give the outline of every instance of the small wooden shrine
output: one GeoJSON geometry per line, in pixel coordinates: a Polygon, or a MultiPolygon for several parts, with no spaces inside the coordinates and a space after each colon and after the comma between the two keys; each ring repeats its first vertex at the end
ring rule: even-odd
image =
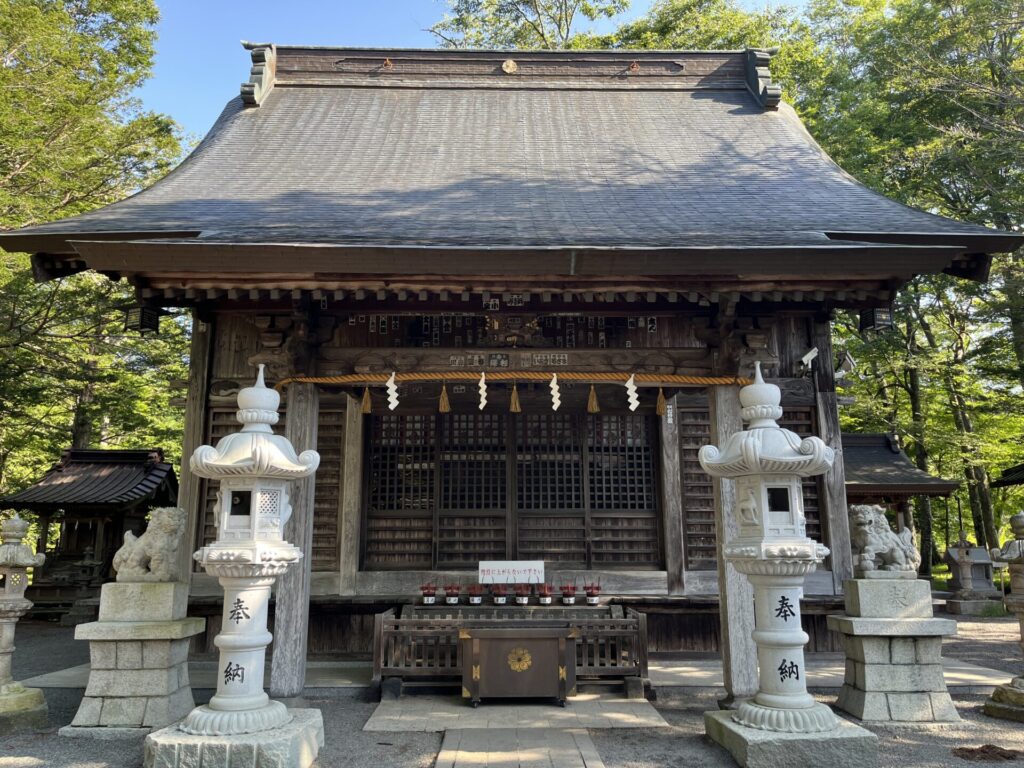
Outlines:
{"type": "MultiPolygon", "coordinates": [[[[191,306],[195,316],[183,456],[234,429],[234,397],[261,362],[285,396],[280,428],[298,449],[316,448],[323,460],[307,495],[297,494],[286,537],[305,549],[310,582],[282,580],[276,622],[309,632],[311,653],[369,651],[373,615],[415,600],[424,581],[472,583],[480,560],[544,560],[551,582],[601,581],[604,600],[625,599],[648,616],[652,649],[715,648],[719,629],[716,599],[732,484],[703,473],[696,452],[741,428],[737,391],[757,362],[783,392],[784,427],[841,449],[830,320],[838,309],[858,310],[866,327],[882,326],[897,289],[917,274],[944,272],[967,279],[986,279],[991,254],[1017,248],[1020,237],[938,217],[888,200],[856,182],[821,152],[771,81],[766,51],[428,51],[251,46],[252,74],[192,155],[167,177],[129,199],[80,216],[0,235],[3,248],[30,252],[41,281],[88,269],[132,283],[142,307],[191,306]]],[[[833,597],[852,572],[842,451],[827,474],[803,481],[807,532],[833,554],[808,580],[807,596],[833,597]]],[[[215,485],[182,468],[181,504],[188,510],[192,550],[213,540],[215,485]]],[[[192,573],[193,596],[219,595],[212,577],[192,573]]]]}
{"type": "Polygon", "coordinates": [[[172,464],[166,462],[161,449],[135,450],[73,449],[64,450],[60,460],[35,483],[13,494],[0,498],[0,508],[34,513],[39,523],[38,552],[47,554],[45,564],[34,569],[33,582],[26,593],[35,604],[35,613],[64,613],[78,600],[98,597],[100,585],[113,579],[112,560],[127,531],[139,534],[145,530],[147,514],[154,507],[174,505],[177,501],[178,483],[172,464]],[[56,547],[47,552],[49,530],[54,525],[60,526],[56,547]]]}

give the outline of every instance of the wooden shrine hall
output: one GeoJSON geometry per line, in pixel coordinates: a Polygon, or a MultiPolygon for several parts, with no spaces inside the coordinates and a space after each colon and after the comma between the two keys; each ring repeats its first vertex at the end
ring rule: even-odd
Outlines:
{"type": "MultiPolygon", "coordinates": [[[[374,616],[418,601],[420,584],[473,583],[481,560],[544,560],[550,583],[601,582],[603,600],[648,612],[651,649],[715,649],[721,644],[717,594],[728,590],[717,551],[731,530],[732,484],[704,475],[696,459],[700,445],[720,442],[741,426],[737,390],[757,360],[784,391],[785,427],[841,447],[829,322],[837,310],[859,310],[865,327],[883,327],[896,290],[916,274],[943,272],[970,280],[986,279],[991,254],[1015,249],[1020,238],[907,208],[862,186],[822,153],[771,81],[769,53],[754,50],[717,52],[377,50],[251,45],[252,73],[192,155],[164,179],[128,199],[86,214],[1,235],[4,249],[30,252],[40,281],[88,269],[134,285],[144,325],[163,307],[191,307],[194,319],[183,456],[236,428],[234,396],[262,362],[285,396],[281,427],[299,450],[315,447],[323,458],[315,478],[297,491],[287,537],[306,551],[306,567],[284,577],[277,591],[275,662],[309,653],[369,652],[374,616]]],[[[842,452],[828,475],[805,484],[808,533],[830,547],[833,555],[808,581],[806,595],[833,598],[851,570],[842,452]]],[[[180,502],[188,512],[192,548],[212,540],[214,486],[202,482],[182,466],[180,502]]],[[[211,577],[192,573],[194,611],[222,593],[211,577]]],[[[217,608],[209,608],[208,638],[217,631],[217,608]]],[[[750,609],[732,600],[727,617],[750,609]]]]}

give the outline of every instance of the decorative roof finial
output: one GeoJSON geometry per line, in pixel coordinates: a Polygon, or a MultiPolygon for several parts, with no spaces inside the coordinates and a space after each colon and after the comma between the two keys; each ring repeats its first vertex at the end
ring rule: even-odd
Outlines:
{"type": "Polygon", "coordinates": [[[271,426],[277,424],[279,420],[278,410],[280,403],[280,395],[276,390],[265,387],[264,376],[264,364],[259,364],[257,377],[253,386],[244,388],[239,391],[237,398],[238,410],[235,417],[243,426],[242,432],[271,432],[271,426]]]}
{"type": "Polygon", "coordinates": [[[755,361],[755,374],[753,383],[742,388],[739,393],[739,397],[742,408],[741,414],[744,421],[749,423],[748,429],[769,428],[778,428],[776,420],[782,417],[783,411],[780,406],[781,400],[781,391],[777,385],[766,383],[762,377],[760,361],[755,361]]]}

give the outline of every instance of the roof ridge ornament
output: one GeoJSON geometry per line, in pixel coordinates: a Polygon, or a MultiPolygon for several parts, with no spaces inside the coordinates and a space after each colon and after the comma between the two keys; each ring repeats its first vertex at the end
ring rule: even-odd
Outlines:
{"type": "Polygon", "coordinates": [[[769,109],[776,109],[781,100],[782,92],[780,86],[772,82],[769,64],[772,56],[778,52],[778,48],[770,49],[747,49],[746,54],[746,76],[747,86],[758,100],[762,107],[769,109]]]}
{"type": "Polygon", "coordinates": [[[242,41],[243,47],[251,51],[252,64],[249,81],[241,85],[240,94],[245,107],[260,106],[274,86],[276,73],[276,62],[277,58],[276,47],[272,43],[258,44],[242,41]]]}

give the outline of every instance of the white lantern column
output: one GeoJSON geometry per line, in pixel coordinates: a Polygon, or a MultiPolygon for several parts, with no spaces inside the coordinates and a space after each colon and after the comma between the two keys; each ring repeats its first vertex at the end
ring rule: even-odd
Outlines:
{"type": "Polygon", "coordinates": [[[806,535],[801,478],[825,473],[833,462],[834,452],[817,437],[803,438],[778,426],[776,420],[782,416],[781,393],[776,385],[764,383],[758,363],[754,383],[740,390],[743,419],[749,427],[730,436],[722,448],[704,445],[699,454],[700,465],[712,476],[735,479],[739,533],[725,548],[724,557],[752,583],[755,599],[755,639],[759,669],[759,689],[753,700],[742,702],[731,716],[735,722],[748,728],[787,733],[820,733],[834,730],[839,722],[829,707],[818,703],[807,693],[804,648],[810,637],[801,629],[800,599],[805,578],[830,551],[806,535]]]}
{"type": "Polygon", "coordinates": [[[216,505],[217,540],[194,554],[207,572],[217,577],[225,592],[221,631],[214,641],[219,650],[216,692],[207,705],[195,708],[179,727],[187,734],[218,736],[263,732],[289,723],[293,717],[283,703],[271,701],[263,689],[266,649],[272,638],[266,626],[272,586],[277,577],[302,558],[302,551],[283,539],[284,526],[290,516],[289,482],[313,474],[319,465],[319,454],[310,450],[297,455],[287,438],[273,434],[271,427],[278,422],[279,393],[264,386],[262,364],[255,385],[239,391],[237,419],[243,426],[240,432],[225,436],[216,447],[200,446],[191,457],[191,470],[199,476],[221,481],[216,505]]]}

